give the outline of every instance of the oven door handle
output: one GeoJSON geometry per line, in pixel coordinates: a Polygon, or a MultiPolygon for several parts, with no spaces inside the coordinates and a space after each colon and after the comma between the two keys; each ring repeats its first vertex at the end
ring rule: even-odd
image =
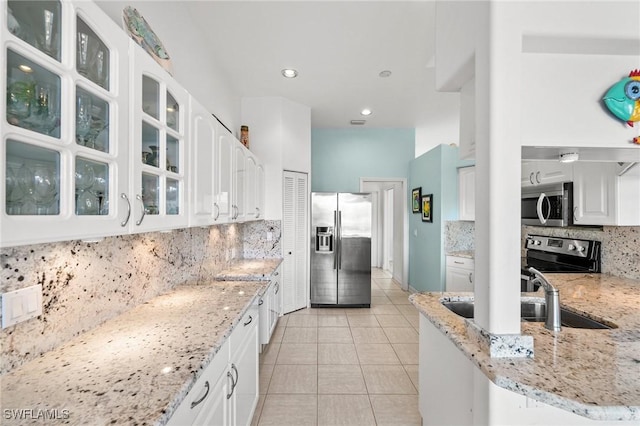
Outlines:
{"type": "Polygon", "coordinates": [[[550,202],[547,197],[545,193],[541,193],[538,199],[536,208],[537,210],[537,214],[538,218],[543,225],[547,223],[548,217],[549,216],[545,217],[542,210],[543,202],[546,200],[549,206],[549,213],[550,215],[551,206],[550,202]]]}

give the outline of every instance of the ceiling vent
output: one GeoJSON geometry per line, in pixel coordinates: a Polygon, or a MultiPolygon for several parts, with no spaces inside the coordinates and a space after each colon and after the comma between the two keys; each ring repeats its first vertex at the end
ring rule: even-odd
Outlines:
{"type": "Polygon", "coordinates": [[[366,122],[366,120],[352,120],[350,121],[351,125],[364,125],[366,122]]]}

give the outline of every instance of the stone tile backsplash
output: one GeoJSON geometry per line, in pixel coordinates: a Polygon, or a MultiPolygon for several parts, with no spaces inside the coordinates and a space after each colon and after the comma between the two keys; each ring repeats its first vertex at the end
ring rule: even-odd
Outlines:
{"type": "Polygon", "coordinates": [[[37,284],[43,285],[43,315],[4,329],[0,333],[0,374],[4,373],[129,309],[184,283],[204,282],[227,266],[232,259],[244,257],[259,258],[280,257],[280,221],[258,221],[241,224],[220,225],[207,228],[188,228],[165,233],[159,232],[106,238],[97,244],[74,241],[0,249],[2,265],[0,288],[2,293],[37,284]],[[267,231],[273,232],[273,240],[264,243],[261,239],[267,231]]]}
{"type": "MultiPolygon", "coordinates": [[[[602,242],[602,272],[617,276],[633,279],[640,280],[640,227],[616,227],[612,226],[596,227],[572,227],[566,228],[522,226],[521,237],[521,255],[525,256],[524,241],[527,234],[594,240],[602,242]]],[[[474,250],[474,242],[475,222],[463,221],[450,221],[445,223],[445,252],[469,250],[474,250]]]]}

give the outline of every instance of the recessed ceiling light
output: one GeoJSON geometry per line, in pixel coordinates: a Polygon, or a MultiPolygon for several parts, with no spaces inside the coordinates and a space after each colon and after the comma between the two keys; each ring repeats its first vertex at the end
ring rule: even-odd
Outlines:
{"type": "Polygon", "coordinates": [[[371,113],[373,112],[369,109],[364,109],[361,111],[361,115],[366,116],[373,114],[371,113]]]}
{"type": "Polygon", "coordinates": [[[379,75],[381,78],[385,78],[391,76],[392,72],[389,70],[384,70],[380,72],[379,75]]]}
{"type": "Polygon", "coordinates": [[[298,73],[297,70],[293,69],[283,69],[281,72],[284,77],[289,78],[293,78],[297,77],[298,73]]]}

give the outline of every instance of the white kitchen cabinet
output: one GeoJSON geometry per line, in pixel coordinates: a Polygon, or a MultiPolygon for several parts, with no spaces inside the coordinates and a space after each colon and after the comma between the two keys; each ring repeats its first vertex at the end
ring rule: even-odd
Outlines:
{"type": "Polygon", "coordinates": [[[574,202],[574,225],[616,225],[616,187],[617,163],[591,162],[575,162],[574,169],[573,198],[574,202]]]}
{"type": "Polygon", "coordinates": [[[446,291],[455,292],[470,292],[474,291],[474,259],[455,256],[446,256],[446,291]]]}
{"type": "Polygon", "coordinates": [[[189,95],[175,80],[138,45],[131,39],[130,44],[131,57],[133,64],[130,77],[132,98],[131,105],[131,168],[133,175],[131,179],[132,232],[140,232],[187,227],[189,221],[187,198],[189,160],[189,123],[189,95]]]}
{"type": "Polygon", "coordinates": [[[640,226],[640,163],[630,164],[624,163],[621,168],[617,171],[617,188],[616,195],[617,225],[622,226],[640,226]]]}
{"type": "Polygon", "coordinates": [[[265,172],[263,164],[258,164],[256,174],[256,202],[257,214],[256,218],[260,219],[264,218],[265,206],[265,172]]]}
{"type": "Polygon", "coordinates": [[[246,181],[246,149],[241,143],[234,143],[233,152],[233,157],[232,206],[232,220],[240,222],[244,221],[246,216],[246,199],[245,201],[246,189],[245,185],[246,181]]]}
{"type": "Polygon", "coordinates": [[[0,194],[0,243],[1,247],[121,234],[126,232],[127,203],[119,194],[127,193],[129,182],[128,162],[129,150],[127,138],[129,90],[128,73],[128,36],[92,2],[29,2],[9,1],[0,6],[0,32],[3,52],[0,56],[0,68],[7,71],[0,84],[4,101],[0,103],[2,150],[0,158],[0,175],[5,176],[5,185],[0,194]],[[42,22],[42,27],[35,26],[32,22],[42,22]]]}
{"type": "Polygon", "coordinates": [[[521,187],[528,187],[556,183],[571,182],[573,179],[573,163],[562,163],[558,161],[533,161],[522,163],[521,172],[521,187]]]}
{"type": "Polygon", "coordinates": [[[458,204],[459,220],[468,221],[475,221],[475,166],[458,168],[458,204]]]}
{"type": "Polygon", "coordinates": [[[277,324],[278,319],[281,314],[280,283],[280,266],[273,274],[268,288],[265,293],[261,298],[259,303],[260,309],[259,340],[261,345],[269,345],[270,339],[277,324]]]}
{"type": "Polygon", "coordinates": [[[189,392],[169,421],[168,425],[181,425],[246,426],[250,424],[257,404],[258,394],[258,307],[254,304],[247,312],[189,392]]]}
{"type": "Polygon", "coordinates": [[[215,223],[226,223],[231,221],[234,214],[232,197],[233,191],[233,186],[234,138],[229,132],[220,125],[218,125],[218,133],[215,146],[215,158],[213,164],[215,165],[214,174],[214,201],[215,213],[214,217],[215,223]]]}
{"type": "Polygon", "coordinates": [[[475,80],[475,76],[463,84],[460,90],[460,126],[459,134],[460,142],[459,155],[461,159],[471,159],[475,158],[476,133],[475,80]]]}
{"type": "Polygon", "coordinates": [[[214,117],[199,103],[192,97],[190,97],[191,127],[191,147],[192,158],[191,162],[192,186],[190,205],[190,216],[189,226],[205,226],[213,224],[219,217],[220,212],[217,206],[214,192],[217,167],[216,147],[218,132],[218,124],[214,117]]]}

